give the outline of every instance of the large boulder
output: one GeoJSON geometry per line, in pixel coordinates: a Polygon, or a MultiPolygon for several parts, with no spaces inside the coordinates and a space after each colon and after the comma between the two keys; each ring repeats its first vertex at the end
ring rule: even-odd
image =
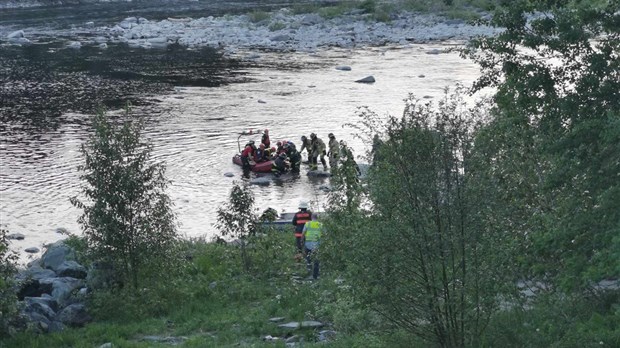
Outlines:
{"type": "Polygon", "coordinates": [[[87,276],[87,271],[85,267],[81,265],[74,261],[64,261],[57,269],[57,273],[59,277],[70,277],[80,279],[85,279],[87,276]]]}
{"type": "Polygon", "coordinates": [[[66,261],[75,261],[76,257],[73,249],[66,245],[65,245],[63,241],[59,241],[49,246],[46,251],[41,258],[41,267],[57,271],[58,267],[66,261]]]}
{"type": "Polygon", "coordinates": [[[58,304],[57,300],[52,297],[48,294],[43,294],[39,297],[25,297],[24,300],[26,306],[30,306],[36,303],[38,303],[44,305],[48,307],[55,312],[58,311],[58,304]]]}
{"type": "Polygon", "coordinates": [[[35,266],[31,267],[20,272],[16,277],[17,280],[25,280],[30,279],[37,280],[45,278],[51,278],[56,277],[56,272],[50,269],[44,269],[39,266],[35,265],[35,266]]]}
{"type": "Polygon", "coordinates": [[[355,81],[355,82],[362,83],[369,83],[367,84],[373,83],[375,82],[375,78],[371,75],[355,81]]]}
{"type": "Polygon", "coordinates": [[[57,315],[56,319],[66,325],[74,327],[80,327],[91,321],[92,317],[87,313],[85,305],[80,303],[76,303],[68,306],[61,310],[57,315]]]}
{"type": "Polygon", "coordinates": [[[84,282],[83,280],[70,277],[63,277],[59,278],[50,278],[39,280],[42,285],[51,285],[52,287],[51,296],[58,301],[59,305],[62,306],[66,304],[74,291],[84,286],[84,282]]]}
{"type": "Polygon", "coordinates": [[[46,304],[39,302],[32,302],[28,304],[27,304],[25,308],[25,313],[29,315],[31,313],[37,313],[43,316],[49,320],[51,321],[56,316],[56,312],[46,304]]]}
{"type": "MultiPolygon", "coordinates": [[[[22,300],[27,297],[39,297],[45,294],[50,294],[53,288],[53,284],[49,282],[40,282],[43,280],[35,279],[28,279],[19,283],[19,287],[17,293],[18,299],[22,300]]],[[[46,279],[51,279],[49,278],[43,278],[46,279]]]]}

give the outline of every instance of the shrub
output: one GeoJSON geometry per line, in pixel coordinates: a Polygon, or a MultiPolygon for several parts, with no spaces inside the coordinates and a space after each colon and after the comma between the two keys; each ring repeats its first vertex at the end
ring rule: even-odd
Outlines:
{"type": "Polygon", "coordinates": [[[109,121],[104,112],[100,112],[94,117],[93,124],[94,132],[81,150],[85,163],[79,167],[84,185],[81,190],[87,201],[82,202],[73,196],[72,203],[84,211],[78,221],[82,225],[90,253],[94,259],[113,265],[120,284],[130,283],[136,291],[142,279],[160,276],[177,266],[177,244],[176,217],[171,208],[172,204],[165,191],[168,183],[164,176],[165,165],[151,162],[151,144],[143,141],[141,134],[144,127],[142,122],[125,122],[121,127],[109,121]]]}
{"type": "Polygon", "coordinates": [[[0,338],[4,337],[10,334],[12,320],[17,316],[17,297],[13,285],[13,281],[16,270],[16,265],[17,255],[9,249],[9,241],[7,237],[8,231],[0,228],[0,338]]]}

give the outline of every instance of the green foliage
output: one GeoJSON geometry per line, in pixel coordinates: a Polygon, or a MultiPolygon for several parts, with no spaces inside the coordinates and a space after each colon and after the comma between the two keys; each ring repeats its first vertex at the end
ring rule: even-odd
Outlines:
{"type": "Polygon", "coordinates": [[[540,295],[528,310],[519,307],[497,314],[493,319],[485,336],[485,346],[518,347],[613,347],[620,345],[620,307],[617,300],[620,294],[616,291],[602,296],[567,296],[563,294],[555,293],[540,295]]]}
{"type": "Polygon", "coordinates": [[[276,31],[281,30],[286,28],[286,24],[282,22],[278,21],[271,23],[268,28],[269,28],[270,31],[276,31]]]}
{"type": "Polygon", "coordinates": [[[592,6],[590,2],[576,1],[565,4],[554,1],[515,1],[492,18],[492,24],[506,28],[498,37],[475,39],[467,53],[481,65],[483,74],[476,84],[477,89],[492,85],[497,88],[497,119],[487,128],[487,146],[492,163],[488,173],[489,184],[497,193],[497,201],[505,207],[522,206],[505,226],[512,234],[522,236],[531,257],[522,260],[532,275],[537,275],[567,290],[588,287],[594,282],[620,274],[620,260],[617,256],[617,237],[620,233],[620,181],[616,180],[620,169],[620,129],[618,122],[620,111],[620,62],[617,57],[620,46],[620,28],[617,17],[620,6],[618,0],[592,6]],[[547,14],[525,19],[537,11],[547,14]]]}
{"type": "Polygon", "coordinates": [[[17,314],[17,297],[15,292],[13,278],[16,272],[16,267],[17,255],[9,249],[8,231],[0,228],[0,338],[3,338],[11,333],[12,322],[15,318],[17,314]]]}
{"type": "Polygon", "coordinates": [[[271,14],[270,13],[265,11],[256,10],[254,11],[253,11],[248,14],[249,20],[253,23],[257,23],[265,21],[271,18],[271,14]]]}
{"type": "Polygon", "coordinates": [[[87,200],[83,202],[74,197],[71,202],[84,212],[78,220],[84,230],[89,252],[94,260],[99,260],[112,264],[121,284],[126,283],[131,284],[136,291],[141,281],[163,275],[178,265],[177,246],[176,218],[171,208],[172,204],[165,191],[168,183],[164,176],[165,166],[151,161],[151,145],[143,141],[141,135],[144,125],[140,122],[125,122],[121,127],[114,124],[101,111],[93,119],[94,132],[81,150],[85,163],[79,167],[83,184],[82,193],[87,200]]]}
{"type": "Polygon", "coordinates": [[[373,161],[367,180],[367,197],[361,197],[352,205],[346,198],[349,189],[345,185],[337,186],[331,199],[329,229],[331,233],[326,237],[323,249],[327,259],[341,267],[354,288],[359,300],[375,309],[396,326],[442,346],[476,346],[489,317],[497,307],[495,295],[505,279],[505,270],[491,263],[498,247],[496,240],[476,219],[479,207],[477,201],[481,188],[476,181],[476,173],[468,171],[474,132],[478,128],[482,104],[468,110],[459,89],[439,102],[436,108],[431,104],[424,104],[412,97],[408,99],[402,118],[391,117],[386,121],[367,110],[362,111],[361,135],[369,144],[377,133],[384,141],[374,140],[373,161]]]}

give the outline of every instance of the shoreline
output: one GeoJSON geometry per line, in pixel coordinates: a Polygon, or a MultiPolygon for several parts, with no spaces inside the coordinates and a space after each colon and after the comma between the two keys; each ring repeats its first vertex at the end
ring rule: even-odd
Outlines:
{"type": "Polygon", "coordinates": [[[141,17],[128,17],[113,25],[98,25],[93,21],[88,21],[69,30],[56,30],[38,31],[32,28],[19,29],[0,34],[0,43],[25,46],[51,39],[64,40],[64,48],[77,49],[87,46],[104,49],[111,45],[126,45],[130,48],[163,49],[173,45],[179,45],[188,49],[197,49],[208,47],[222,50],[226,54],[235,55],[239,50],[248,51],[306,52],[313,53],[320,49],[334,47],[351,49],[358,48],[416,44],[449,41],[466,41],[475,37],[496,35],[501,29],[468,23],[460,19],[450,19],[440,15],[406,11],[391,15],[389,22],[378,21],[370,14],[358,9],[353,9],[333,18],[325,18],[316,13],[296,14],[289,8],[282,8],[276,11],[236,15],[212,16],[196,18],[187,17],[177,18],[172,17],[162,20],[151,20],[141,17]]]}

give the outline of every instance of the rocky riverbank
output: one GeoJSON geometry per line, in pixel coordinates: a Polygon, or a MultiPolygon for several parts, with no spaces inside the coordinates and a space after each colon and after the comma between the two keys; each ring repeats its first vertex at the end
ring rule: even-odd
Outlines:
{"type": "MultiPolygon", "coordinates": [[[[399,45],[449,40],[467,40],[473,37],[495,35],[499,29],[471,24],[459,19],[449,19],[433,14],[424,14],[406,11],[391,14],[389,21],[381,22],[374,20],[372,15],[359,9],[352,9],[340,16],[332,18],[325,18],[315,13],[295,14],[290,8],[283,8],[277,11],[263,15],[246,15],[193,18],[189,17],[177,18],[172,17],[162,20],[151,20],[141,17],[129,17],[114,25],[99,25],[93,21],[86,22],[80,27],[73,27],[70,33],[62,32],[57,35],[70,35],[65,47],[71,49],[79,49],[86,46],[106,48],[111,44],[126,44],[130,47],[155,48],[163,48],[176,44],[192,49],[204,47],[223,49],[227,52],[232,53],[239,49],[248,50],[265,50],[311,52],[326,47],[356,48],[370,46],[399,45]]],[[[45,33],[29,32],[27,28],[4,33],[2,40],[6,43],[17,45],[28,45],[55,34],[51,31],[45,33]]],[[[481,13],[483,17],[488,15],[481,13]]]]}

